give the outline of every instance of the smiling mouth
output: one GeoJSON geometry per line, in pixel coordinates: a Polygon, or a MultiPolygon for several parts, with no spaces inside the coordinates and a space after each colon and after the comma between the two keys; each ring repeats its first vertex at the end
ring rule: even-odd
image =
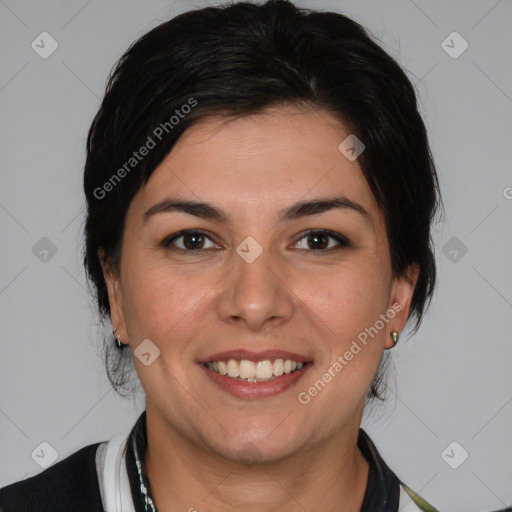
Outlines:
{"type": "Polygon", "coordinates": [[[245,359],[237,360],[233,358],[228,360],[221,360],[208,362],[204,364],[209,370],[218,374],[226,376],[238,381],[249,382],[266,382],[274,380],[286,374],[295,373],[302,370],[304,366],[309,364],[309,362],[300,362],[287,359],[268,359],[256,362],[245,359]]]}

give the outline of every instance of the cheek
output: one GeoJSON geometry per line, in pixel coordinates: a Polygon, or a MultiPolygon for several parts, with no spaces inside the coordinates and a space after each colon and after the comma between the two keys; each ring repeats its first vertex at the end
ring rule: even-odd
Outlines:
{"type": "Polygon", "coordinates": [[[382,354],[385,329],[375,329],[376,324],[387,307],[386,299],[388,291],[385,278],[377,265],[353,265],[346,267],[319,282],[315,294],[310,294],[306,303],[322,321],[315,323],[324,334],[321,340],[324,352],[318,367],[318,373],[334,382],[329,392],[325,394],[325,401],[331,392],[340,398],[340,404],[351,404],[353,408],[363,400],[377,370],[382,354]]]}
{"type": "Polygon", "coordinates": [[[127,327],[133,338],[143,339],[148,338],[161,347],[166,340],[173,339],[173,346],[178,347],[180,339],[186,339],[186,334],[190,328],[190,321],[194,318],[196,309],[201,307],[205,300],[207,292],[213,288],[218,279],[206,273],[180,274],[173,266],[160,263],[152,265],[150,256],[127,258],[124,292],[126,298],[124,302],[124,309],[127,327]]]}
{"type": "Polygon", "coordinates": [[[132,273],[126,287],[125,313],[128,330],[138,337],[151,338],[156,344],[159,337],[182,317],[186,314],[186,299],[180,291],[181,287],[168,279],[158,279],[156,275],[146,274],[140,279],[132,273]]]}
{"type": "Polygon", "coordinates": [[[300,390],[310,396],[322,395],[315,402],[320,409],[328,404],[339,412],[346,411],[353,411],[363,403],[367,392],[373,380],[382,355],[385,329],[374,329],[386,307],[386,294],[387,290],[385,280],[377,270],[369,271],[372,267],[365,266],[359,272],[355,266],[325,278],[318,282],[315,293],[310,293],[304,301],[309,308],[313,310],[317,319],[315,323],[322,335],[319,340],[322,345],[316,373],[302,385],[300,390]],[[318,384],[318,379],[325,383],[326,392],[320,392],[323,388],[323,384],[318,384]]]}
{"type": "Polygon", "coordinates": [[[332,333],[344,339],[348,336],[354,336],[366,327],[373,325],[386,306],[388,290],[385,280],[379,268],[366,265],[347,265],[319,278],[318,275],[314,280],[304,279],[300,294],[304,301],[324,323],[326,328],[330,328],[332,333]]]}
{"type": "Polygon", "coordinates": [[[184,300],[179,294],[182,287],[177,280],[176,276],[167,270],[162,265],[156,266],[146,252],[127,243],[124,248],[122,264],[123,300],[124,312],[128,331],[132,337],[156,339],[159,333],[169,325],[174,317],[179,315],[184,300]],[[165,325],[161,322],[166,318],[165,325]]]}

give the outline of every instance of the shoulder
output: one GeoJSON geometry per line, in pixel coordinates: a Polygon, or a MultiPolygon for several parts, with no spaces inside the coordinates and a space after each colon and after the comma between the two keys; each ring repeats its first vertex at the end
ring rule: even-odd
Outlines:
{"type": "Polygon", "coordinates": [[[416,493],[413,491],[406,485],[402,482],[400,482],[400,497],[399,508],[400,512],[415,512],[419,511],[426,512],[440,512],[439,510],[428,503],[416,493]]]}
{"type": "MultiPolygon", "coordinates": [[[[400,497],[399,512],[415,512],[419,511],[430,512],[440,512],[439,510],[428,503],[422,498],[408,487],[402,482],[400,484],[400,497]]],[[[494,512],[512,512],[512,507],[511,507],[494,512]]]]}
{"type": "Polygon", "coordinates": [[[37,475],[14,483],[0,489],[0,512],[70,512],[99,512],[103,510],[96,468],[96,453],[100,442],[83,447],[66,458],[54,464],[37,475]]]}

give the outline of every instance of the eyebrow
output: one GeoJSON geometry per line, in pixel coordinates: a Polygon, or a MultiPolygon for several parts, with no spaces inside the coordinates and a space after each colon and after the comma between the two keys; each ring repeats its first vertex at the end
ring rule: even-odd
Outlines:
{"type": "MultiPolygon", "coordinates": [[[[370,221],[370,215],[364,207],[357,203],[343,196],[333,197],[319,198],[312,200],[304,201],[300,201],[285,209],[279,212],[279,221],[287,221],[296,220],[308,216],[316,215],[324,213],[334,209],[342,209],[354,212],[362,216],[366,222],[370,221]]],[[[147,210],[144,214],[144,222],[146,222],[153,216],[159,213],[170,212],[182,212],[203,219],[225,223],[229,223],[229,216],[226,212],[211,204],[204,202],[199,202],[178,198],[168,197],[157,203],[147,210]]]]}

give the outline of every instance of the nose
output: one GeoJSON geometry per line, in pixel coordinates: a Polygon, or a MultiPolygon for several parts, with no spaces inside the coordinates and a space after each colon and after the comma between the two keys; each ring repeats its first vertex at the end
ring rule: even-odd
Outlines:
{"type": "Polygon", "coordinates": [[[236,253],[233,254],[233,267],[224,281],[224,291],[220,294],[217,306],[219,315],[223,321],[234,324],[239,324],[252,331],[264,331],[271,327],[275,327],[290,320],[296,307],[291,283],[287,281],[286,273],[283,267],[278,265],[277,261],[272,261],[272,254],[268,251],[264,250],[252,263],[247,261],[236,253]]]}

